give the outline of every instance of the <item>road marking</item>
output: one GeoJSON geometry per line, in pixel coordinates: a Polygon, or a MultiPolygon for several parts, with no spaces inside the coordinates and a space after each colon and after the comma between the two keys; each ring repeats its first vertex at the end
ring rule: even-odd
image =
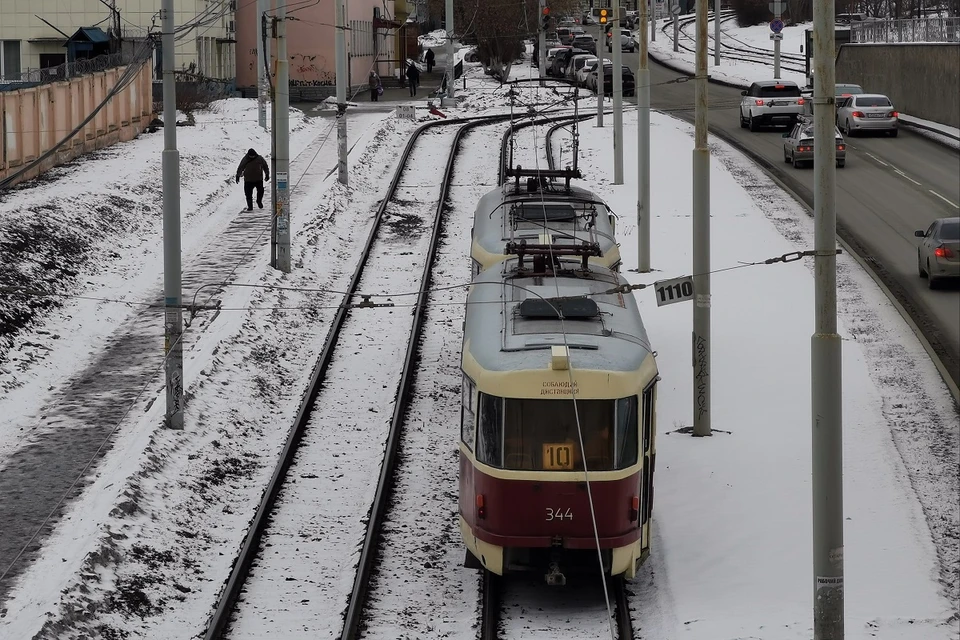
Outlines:
{"type": "Polygon", "coordinates": [[[954,203],[945,197],[936,192],[932,190],[929,190],[930,193],[951,205],[952,206],[956,208],[960,208],[960,205],[954,203]]]}
{"type": "Polygon", "coordinates": [[[883,161],[872,153],[867,152],[867,156],[868,155],[883,166],[889,166],[888,163],[887,163],[883,161]]]}
{"type": "Polygon", "coordinates": [[[904,173],[900,170],[894,167],[893,170],[904,178],[912,182],[916,185],[920,186],[922,184],[921,183],[911,178],[904,173]]]}

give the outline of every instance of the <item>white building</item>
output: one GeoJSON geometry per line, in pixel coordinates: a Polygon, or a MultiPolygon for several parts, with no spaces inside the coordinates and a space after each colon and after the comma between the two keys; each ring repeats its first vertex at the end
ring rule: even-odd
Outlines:
{"type": "MultiPolygon", "coordinates": [[[[150,31],[160,34],[159,0],[0,0],[0,79],[16,80],[28,70],[54,67],[67,61],[66,40],[81,28],[96,27],[115,38],[118,33],[127,51],[131,42],[142,41],[150,31]]],[[[174,0],[175,22],[178,28],[189,23],[198,26],[177,36],[176,59],[178,69],[189,69],[208,77],[230,79],[235,78],[235,12],[237,0],[174,0]]]]}

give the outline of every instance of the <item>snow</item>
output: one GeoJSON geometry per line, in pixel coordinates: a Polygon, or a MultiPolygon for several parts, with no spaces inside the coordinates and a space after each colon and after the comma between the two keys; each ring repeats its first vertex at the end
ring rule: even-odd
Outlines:
{"type": "MultiPolygon", "coordinates": [[[[329,176],[335,157],[323,123],[298,143],[323,158],[309,166],[293,206],[294,272],[284,276],[266,266],[262,249],[237,273],[237,282],[300,289],[224,288],[221,312],[205,316],[185,358],[189,428],[181,433],[159,429],[163,395],[154,379],[80,499],[74,501],[37,562],[22,576],[0,613],[0,636],[18,638],[129,637],[195,638],[205,624],[284,439],[375,208],[414,124],[366,112],[351,154],[351,189],[344,189],[329,176]]],[[[692,422],[691,307],[687,303],[658,308],[650,288],[636,294],[660,369],[653,554],[630,588],[634,627],[650,638],[798,640],[812,635],[810,361],[813,309],[812,259],[789,263],[743,267],[713,275],[713,438],[696,440],[676,431],[692,422]]],[[[838,255],[839,331],[843,339],[845,547],[847,639],[956,640],[957,581],[958,411],[917,339],[856,260],[838,255]]],[[[476,637],[477,573],[460,567],[462,548],[456,525],[456,446],[462,289],[438,289],[467,282],[471,212],[496,169],[499,134],[490,129],[468,136],[450,197],[443,252],[438,261],[411,421],[414,426],[399,471],[403,497],[391,514],[380,572],[371,579],[371,637],[476,637]]],[[[329,457],[311,461],[319,470],[294,478],[292,486],[307,492],[288,540],[276,539],[270,553],[279,557],[303,546],[301,561],[285,565],[291,585],[247,591],[268,630],[288,629],[278,637],[310,637],[338,626],[375,475],[371,460],[383,450],[377,430],[392,401],[374,396],[355,405],[332,404],[318,434],[329,457]],[[283,598],[298,592],[319,593],[292,615],[283,598]],[[335,541],[316,525],[326,517],[338,533],[335,541]]],[[[813,247],[812,221],[803,209],[737,152],[711,138],[712,267],[717,270],[813,247]]],[[[652,274],[624,273],[636,284],[690,273],[692,127],[665,114],[652,114],[652,274]]],[[[636,111],[624,113],[625,185],[612,185],[612,128],[580,127],[581,165],[587,183],[621,215],[617,230],[626,269],[636,265],[636,111]]],[[[506,612],[510,637],[528,637],[549,624],[539,607],[559,614],[579,603],[597,616],[569,615],[565,637],[605,637],[596,592],[543,607],[550,590],[512,590],[506,612]]],[[[0,401],[25,414],[34,409],[27,399],[82,365],[87,354],[52,355],[30,367],[15,398],[8,389],[0,401]]],[[[121,253],[111,284],[130,299],[143,300],[158,284],[122,274],[155,273],[156,227],[145,246],[121,253]]],[[[469,66],[467,99],[450,116],[504,110],[506,92],[469,66]]],[[[95,344],[110,332],[99,306],[49,320],[44,326],[95,344]]],[[[368,376],[389,373],[386,341],[370,345],[379,323],[357,330],[357,348],[382,348],[367,366],[342,375],[337,385],[359,392],[368,376]]],[[[156,146],[101,172],[92,161],[84,182],[70,187],[93,199],[123,167],[156,162],[156,146]]],[[[223,176],[206,176],[195,190],[216,196],[182,208],[212,218],[233,207],[215,187],[223,176]]],[[[419,161],[425,199],[446,158],[444,151],[419,161]]],[[[383,262],[381,291],[397,293],[393,277],[413,277],[395,270],[410,256],[383,262]]],[[[557,98],[524,87],[524,103],[551,104],[557,98]]],[[[208,242],[218,225],[211,221],[187,242],[208,242]]],[[[234,165],[232,148],[205,166],[234,165]]],[[[218,137],[197,142],[197,150],[217,149],[218,137]]],[[[545,163],[543,154],[526,150],[524,162],[545,163]]],[[[521,138],[542,145],[542,127],[521,138]]],[[[266,565],[278,582],[285,567],[266,565]]],[[[515,66],[514,77],[530,72],[527,64],[515,66]]],[[[31,334],[40,345],[57,341],[31,334]]]]}

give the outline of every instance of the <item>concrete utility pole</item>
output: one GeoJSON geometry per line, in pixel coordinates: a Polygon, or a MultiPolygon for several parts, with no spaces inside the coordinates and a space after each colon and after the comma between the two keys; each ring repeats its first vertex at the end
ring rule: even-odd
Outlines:
{"type": "Polygon", "coordinates": [[[447,50],[449,59],[447,73],[447,101],[441,100],[441,106],[456,106],[455,97],[455,58],[454,35],[454,4],[453,0],[446,0],[445,7],[445,22],[447,37],[447,50]]]}
{"type": "Polygon", "coordinates": [[[708,123],[707,51],[707,0],[698,0],[696,8],[697,35],[696,40],[695,145],[693,156],[693,265],[695,298],[693,314],[694,426],[693,432],[695,436],[708,436],[712,434],[710,404],[711,393],[710,290],[710,160],[707,143],[708,123]]]}
{"type": "Polygon", "coordinates": [[[174,19],[173,0],[162,0],[161,9],[162,43],[164,147],[162,154],[162,182],[165,308],[164,333],[166,405],[165,424],[168,428],[182,430],[184,426],[183,396],[181,245],[179,153],[177,148],[174,19]]]}
{"type": "Polygon", "coordinates": [[[289,60],[287,54],[286,27],[286,0],[277,0],[277,68],[276,91],[277,95],[276,108],[276,155],[274,179],[274,189],[277,201],[276,218],[277,240],[277,267],[286,274],[291,271],[290,197],[289,184],[289,60]]]}
{"type": "Polygon", "coordinates": [[[714,40],[715,44],[714,49],[714,66],[720,66],[721,62],[721,57],[720,53],[721,47],[721,24],[720,20],[721,0],[714,0],[714,40]]]}
{"type": "Polygon", "coordinates": [[[538,62],[539,78],[541,79],[540,86],[545,86],[546,72],[546,53],[545,49],[546,43],[546,33],[549,22],[549,11],[546,6],[546,0],[539,0],[540,16],[540,28],[538,34],[538,62]]]}
{"type": "Polygon", "coordinates": [[[815,0],[814,5],[814,161],[815,270],[815,329],[811,346],[813,537],[814,587],[814,640],[844,640],[843,493],[842,476],[842,382],[841,339],[837,332],[836,259],[836,218],[835,195],[836,188],[835,101],[835,0],[815,0]]]}
{"type": "MultiPolygon", "coordinates": [[[[673,51],[678,53],[679,49],[678,41],[679,31],[679,21],[678,17],[679,13],[679,7],[675,6],[672,10],[673,36],[673,51]]],[[[674,2],[678,2],[678,0],[673,0],[674,2]]]]}
{"type": "MultiPolygon", "coordinates": [[[[345,36],[346,22],[346,11],[345,0],[336,0],[335,19],[336,23],[335,46],[336,82],[337,116],[338,168],[338,181],[344,185],[348,185],[348,152],[347,129],[347,90],[348,78],[346,40],[345,36]]],[[[405,72],[405,69],[401,69],[401,74],[405,72]]]]}
{"type": "Polygon", "coordinates": [[[645,0],[641,0],[639,12],[639,63],[636,81],[638,101],[638,200],[637,206],[638,228],[638,271],[645,274],[651,270],[651,256],[650,227],[651,223],[650,204],[650,90],[650,76],[648,56],[648,39],[647,4],[645,0]]]}
{"type": "MultiPolygon", "coordinates": [[[[598,31],[598,37],[596,45],[596,52],[598,60],[597,97],[597,127],[604,127],[604,106],[605,96],[604,61],[603,50],[605,46],[605,25],[598,21],[597,29],[598,31]]],[[[572,60],[568,60],[568,64],[572,64],[572,60]]]]}
{"type": "Polygon", "coordinates": [[[656,0],[640,0],[641,2],[648,1],[650,2],[650,20],[651,40],[656,42],[656,0]]]}
{"type": "Polygon", "coordinates": [[[268,89],[266,76],[265,63],[267,53],[264,46],[265,40],[265,14],[267,10],[267,0],[257,0],[256,36],[257,50],[258,106],[258,118],[259,126],[267,131],[266,112],[266,106],[268,89]]]}
{"type": "Polygon", "coordinates": [[[621,0],[614,0],[616,4],[613,8],[613,23],[611,40],[613,81],[612,87],[614,108],[613,118],[614,122],[614,133],[613,137],[614,153],[614,173],[613,184],[620,185],[624,183],[623,172],[623,105],[622,72],[622,56],[620,16],[620,9],[619,4],[621,0]]]}

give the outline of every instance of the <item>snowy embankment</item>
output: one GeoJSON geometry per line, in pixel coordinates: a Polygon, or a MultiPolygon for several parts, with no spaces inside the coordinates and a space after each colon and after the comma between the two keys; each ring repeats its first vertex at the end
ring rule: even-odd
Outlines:
{"type": "MultiPolygon", "coordinates": [[[[44,557],[25,575],[0,621],[0,636],[55,638],[104,637],[185,638],[199,633],[223,581],[290,422],[346,273],[369,215],[414,124],[389,119],[370,131],[356,146],[349,191],[319,179],[294,206],[295,272],[285,277],[265,267],[248,272],[245,282],[300,290],[226,289],[221,310],[192,350],[186,368],[190,429],[180,432],[157,430],[163,401],[152,404],[117,444],[95,480],[58,528],[44,557]]],[[[693,439],[676,431],[692,420],[691,308],[687,303],[658,308],[650,289],[636,293],[660,366],[654,552],[631,590],[635,627],[651,638],[702,640],[739,637],[785,640],[809,639],[812,614],[809,359],[813,312],[812,260],[746,267],[713,275],[713,438],[693,439]]],[[[845,500],[847,635],[851,640],[952,640],[957,624],[947,620],[957,603],[955,532],[958,524],[956,409],[921,345],[866,273],[848,255],[838,256],[841,334],[844,339],[845,500]]],[[[805,212],[741,155],[724,144],[712,144],[712,267],[717,270],[813,247],[812,224],[805,212]]],[[[633,283],[648,282],[690,273],[690,126],[662,114],[652,115],[653,274],[624,273],[633,283]]],[[[636,266],[636,111],[624,116],[626,186],[612,186],[612,127],[581,126],[581,168],[588,183],[623,217],[617,227],[626,269],[636,266]]],[[[456,595],[446,577],[470,586],[476,574],[459,566],[460,553],[439,557],[446,570],[423,572],[414,562],[396,563],[397,591],[456,595]]],[[[417,448],[417,455],[434,456],[422,481],[451,488],[456,482],[456,428],[431,425],[438,446],[417,448]]],[[[379,610],[404,612],[424,637],[434,637],[436,621],[462,620],[468,609],[459,601],[447,612],[439,598],[417,611],[380,600],[379,610]]],[[[437,349],[437,380],[424,380],[437,403],[457,407],[458,348],[437,349]]],[[[497,90],[486,84],[468,95],[469,116],[490,105],[497,90]]],[[[451,214],[471,217],[475,190],[452,191],[451,214]]],[[[469,221],[460,220],[446,242],[459,242],[463,264],[468,267],[469,221]]],[[[532,88],[522,96],[524,103],[550,103],[557,98],[532,88]]],[[[449,638],[475,638],[475,629],[443,627],[449,638]]],[[[434,489],[427,493],[455,507],[456,496],[434,489]]],[[[438,542],[460,550],[460,537],[446,533],[438,542]]],[[[358,494],[318,488],[348,503],[358,494]]],[[[461,311],[445,316],[451,327],[459,326],[461,311]]]]}

